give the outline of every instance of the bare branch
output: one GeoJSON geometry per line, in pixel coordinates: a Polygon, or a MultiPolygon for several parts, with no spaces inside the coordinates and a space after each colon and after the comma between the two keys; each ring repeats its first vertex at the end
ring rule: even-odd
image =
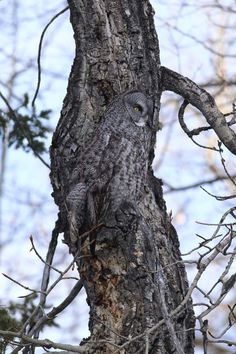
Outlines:
{"type": "MultiPolygon", "coordinates": [[[[185,186],[175,187],[171,185],[167,182],[164,180],[163,179],[163,183],[168,189],[164,192],[167,194],[173,192],[183,191],[194,188],[199,187],[205,184],[213,184],[213,183],[225,180],[227,180],[230,178],[227,176],[219,176],[209,179],[202,180],[198,182],[190,184],[185,186]]],[[[236,175],[232,175],[231,178],[236,178],[236,175]]]]}
{"type": "Polygon", "coordinates": [[[82,288],[83,284],[82,280],[79,280],[74,286],[69,294],[58,306],[54,307],[51,311],[39,318],[39,319],[29,333],[29,335],[32,335],[33,333],[37,333],[47,321],[51,320],[60,313],[67,307],[69,306],[78,294],[82,288]]]}
{"type": "Polygon", "coordinates": [[[202,148],[210,149],[215,151],[219,151],[217,148],[213,147],[204,146],[195,141],[193,138],[194,135],[198,135],[203,131],[205,131],[213,128],[209,127],[201,127],[190,131],[184,121],[184,115],[185,109],[189,103],[187,100],[184,100],[179,110],[178,116],[180,125],[183,130],[190,139],[198,146],[202,148]]]}
{"type": "Polygon", "coordinates": [[[27,346],[27,344],[33,344],[38,347],[42,347],[50,349],[50,348],[68,350],[74,353],[84,353],[84,350],[79,346],[73,346],[69,344],[63,344],[54,342],[47,339],[42,340],[34,339],[24,335],[17,332],[7,331],[0,330],[0,335],[14,338],[16,337],[22,339],[24,342],[24,344],[21,344],[21,348],[25,346],[27,346]]]}
{"type": "Polygon", "coordinates": [[[41,57],[42,45],[44,37],[45,34],[48,28],[53,22],[58,17],[69,9],[69,6],[67,6],[53,17],[47,24],[42,32],[40,39],[38,50],[37,62],[38,68],[38,78],[37,85],[34,96],[32,100],[32,107],[36,106],[35,105],[35,102],[40,88],[41,80],[41,57]]]}
{"type": "Polygon", "coordinates": [[[228,126],[227,122],[223,113],[219,111],[214,99],[208,92],[201,88],[195,83],[188,78],[181,75],[165,67],[161,67],[162,87],[162,91],[166,90],[174,92],[180,95],[188,102],[200,110],[206,119],[208,123],[213,129],[218,136],[221,142],[234,154],[236,154],[236,135],[234,131],[228,126]]]}
{"type": "Polygon", "coordinates": [[[18,285],[26,290],[31,291],[33,293],[41,293],[41,291],[39,290],[31,289],[30,287],[26,286],[14,279],[8,275],[4,273],[2,273],[2,275],[11,281],[18,285]]]}
{"type": "Polygon", "coordinates": [[[230,199],[232,199],[236,197],[236,195],[222,196],[217,196],[211,193],[204,188],[205,187],[200,186],[201,189],[209,195],[213,197],[217,200],[220,201],[224,201],[230,199]]]}
{"type": "MultiPolygon", "coordinates": [[[[207,45],[206,41],[198,38],[190,33],[185,32],[181,30],[176,26],[172,25],[168,22],[164,22],[166,26],[170,27],[171,28],[182,35],[189,38],[195,42],[203,46],[203,48],[204,48],[213,54],[218,56],[222,58],[235,58],[236,56],[236,54],[229,54],[223,53],[214,49],[212,46],[207,45]]],[[[160,17],[159,19],[161,19],[160,17]]]]}
{"type": "Polygon", "coordinates": [[[60,274],[62,274],[62,271],[61,271],[53,266],[52,264],[48,264],[39,253],[36,248],[34,244],[33,236],[31,234],[30,239],[30,240],[32,247],[31,251],[32,250],[33,250],[37,256],[41,261],[43,263],[47,266],[48,266],[56,272],[60,274]]]}
{"type": "Polygon", "coordinates": [[[81,279],[80,279],[74,286],[69,294],[61,303],[61,304],[55,307],[47,314],[47,318],[51,319],[53,318],[64,310],[75,298],[83,287],[83,283],[81,279]]]}
{"type": "Polygon", "coordinates": [[[229,346],[236,346],[236,342],[229,340],[219,340],[211,341],[213,340],[208,340],[208,343],[214,343],[227,344],[229,346]]]}
{"type": "Polygon", "coordinates": [[[234,186],[236,186],[236,183],[233,176],[231,176],[227,169],[225,162],[225,160],[222,155],[222,150],[220,149],[221,162],[223,166],[224,170],[228,177],[230,179],[234,186]]]}

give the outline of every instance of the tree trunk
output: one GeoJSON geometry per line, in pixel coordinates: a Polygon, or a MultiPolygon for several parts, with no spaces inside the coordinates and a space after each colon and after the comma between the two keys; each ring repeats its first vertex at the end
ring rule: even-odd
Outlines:
{"type": "Polygon", "coordinates": [[[193,353],[194,341],[194,318],[191,302],[181,304],[188,289],[185,269],[181,259],[177,235],[167,215],[160,181],[153,176],[151,166],[156,135],[158,128],[158,117],[162,87],[159,56],[159,48],[153,20],[154,12],[148,0],[68,0],[76,46],[76,53],[69,80],[68,88],[59,122],[52,141],[51,152],[52,169],[51,178],[54,191],[53,196],[60,210],[61,230],[70,249],[74,253],[78,268],[85,287],[90,308],[90,316],[89,327],[92,335],[81,343],[85,353],[169,353],[193,353]],[[128,207],[126,211],[126,227],[118,226],[109,230],[105,225],[95,226],[96,241],[95,254],[91,253],[89,242],[85,241],[82,249],[74,250],[68,236],[69,224],[65,201],[71,188],[74,172],[80,168],[77,157],[81,147],[89,141],[99,123],[99,119],[108,104],[116,95],[130,89],[138,89],[155,99],[151,145],[149,156],[149,169],[147,181],[142,197],[137,206],[140,213],[140,218],[133,218],[128,207]]]}

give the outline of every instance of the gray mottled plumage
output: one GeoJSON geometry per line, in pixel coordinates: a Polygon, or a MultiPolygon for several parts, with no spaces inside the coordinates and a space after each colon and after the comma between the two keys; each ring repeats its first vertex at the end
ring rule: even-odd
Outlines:
{"type": "Polygon", "coordinates": [[[103,220],[107,212],[112,213],[117,211],[122,202],[127,201],[134,205],[140,199],[146,179],[151,130],[153,107],[153,102],[142,93],[138,91],[130,91],[119,96],[110,104],[104,114],[100,125],[89,142],[84,148],[80,150],[77,162],[78,167],[73,174],[74,185],[69,194],[66,203],[68,214],[68,220],[70,228],[70,237],[72,244],[76,244],[78,240],[81,229],[85,232],[103,220]]]}

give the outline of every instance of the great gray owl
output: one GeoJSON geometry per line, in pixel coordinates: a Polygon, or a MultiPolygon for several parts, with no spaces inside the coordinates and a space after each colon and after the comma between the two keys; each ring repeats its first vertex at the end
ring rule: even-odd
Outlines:
{"type": "Polygon", "coordinates": [[[73,174],[74,185],[67,197],[66,204],[68,215],[69,231],[71,241],[75,248],[82,230],[87,231],[103,220],[105,215],[109,212],[115,214],[122,202],[127,201],[135,206],[143,191],[147,176],[148,158],[150,148],[153,108],[153,101],[145,96],[142,92],[136,91],[130,91],[116,97],[108,107],[103,116],[100,125],[89,142],[85,147],[80,150],[77,162],[78,167],[73,174]]]}

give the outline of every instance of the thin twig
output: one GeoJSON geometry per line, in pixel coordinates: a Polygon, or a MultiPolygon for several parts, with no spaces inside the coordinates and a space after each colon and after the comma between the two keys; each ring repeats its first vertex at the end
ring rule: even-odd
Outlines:
{"type": "MultiPolygon", "coordinates": [[[[167,194],[173,192],[185,191],[186,190],[191,189],[202,186],[202,185],[207,184],[213,184],[213,183],[225,180],[227,180],[230,178],[227,176],[218,176],[211,179],[205,180],[204,180],[184,186],[176,187],[171,186],[170,184],[163,180],[163,185],[167,187],[168,189],[163,193],[167,194]]],[[[236,178],[236,175],[233,175],[232,178],[236,178]]]]}
{"type": "Polygon", "coordinates": [[[2,273],[2,275],[11,281],[18,285],[26,290],[31,291],[33,293],[43,293],[39,290],[36,290],[24,285],[11,277],[8,275],[4,273],[2,273]]]}
{"type": "Polygon", "coordinates": [[[234,179],[233,179],[234,177],[230,175],[230,174],[227,169],[225,163],[225,158],[224,160],[222,153],[223,155],[223,151],[220,149],[221,162],[223,166],[224,170],[228,177],[230,179],[234,186],[236,186],[236,183],[234,179]]]}
{"type": "Polygon", "coordinates": [[[34,250],[34,251],[37,256],[41,261],[43,263],[47,266],[48,266],[56,272],[60,274],[63,272],[53,266],[52,264],[48,264],[38,252],[34,244],[33,236],[31,234],[30,239],[30,241],[32,246],[32,250],[34,250]]]}
{"type": "Polygon", "coordinates": [[[201,189],[209,195],[213,197],[217,200],[220,201],[224,201],[230,199],[232,199],[236,197],[236,193],[235,195],[223,196],[217,196],[211,193],[204,188],[205,187],[200,186],[201,189]]]}
{"type": "Polygon", "coordinates": [[[40,88],[41,80],[41,57],[42,45],[44,37],[45,34],[48,28],[54,21],[58,17],[69,9],[69,6],[66,7],[55,15],[48,23],[43,30],[41,34],[39,43],[37,60],[38,72],[38,76],[37,85],[34,96],[32,100],[32,107],[36,106],[35,105],[35,102],[40,88]]]}

